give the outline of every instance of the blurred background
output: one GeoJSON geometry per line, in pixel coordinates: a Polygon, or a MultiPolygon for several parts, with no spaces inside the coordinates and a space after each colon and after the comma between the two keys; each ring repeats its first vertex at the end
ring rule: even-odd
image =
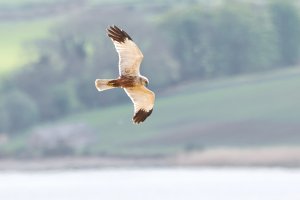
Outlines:
{"type": "Polygon", "coordinates": [[[0,162],[5,169],[23,167],[19,165],[7,164],[7,160],[37,161],[49,158],[55,159],[63,165],[73,159],[89,159],[89,162],[79,160],[70,166],[76,166],[91,162],[91,166],[156,165],[201,166],[287,166],[292,167],[300,165],[300,67],[300,1],[258,0],[254,1],[240,0],[180,0],[168,1],[154,0],[150,2],[145,0],[108,1],[104,0],[21,0],[1,1],[0,6],[0,151],[0,162]],[[106,36],[106,27],[114,24],[125,30],[139,46],[145,55],[140,72],[151,80],[149,88],[155,91],[157,98],[153,114],[141,125],[132,125],[133,106],[123,90],[114,90],[98,93],[94,86],[94,79],[99,78],[113,78],[118,76],[118,58],[111,40],[106,36]]]}
{"type": "Polygon", "coordinates": [[[103,199],[173,199],[202,199],[211,200],[222,199],[265,200],[300,199],[298,188],[300,177],[300,116],[300,2],[289,0],[129,0],[0,0],[0,199],[52,199],[103,199]],[[156,93],[156,102],[153,113],[142,125],[132,125],[133,105],[123,90],[119,89],[99,93],[94,86],[95,78],[113,78],[118,76],[118,56],[111,41],[106,35],[106,28],[110,25],[116,25],[125,30],[139,46],[144,54],[141,73],[150,79],[149,88],[156,93]],[[60,169],[60,171],[48,171],[44,169],[60,169]]]}

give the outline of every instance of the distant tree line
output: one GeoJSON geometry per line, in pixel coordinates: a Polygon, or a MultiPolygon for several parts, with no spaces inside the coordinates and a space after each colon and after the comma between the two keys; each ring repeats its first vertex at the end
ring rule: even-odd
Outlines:
{"type": "Polygon", "coordinates": [[[66,24],[57,27],[52,37],[34,43],[39,56],[36,61],[29,63],[6,79],[1,81],[0,92],[0,132],[15,133],[36,123],[56,119],[76,112],[113,104],[128,97],[114,91],[109,95],[99,95],[94,87],[94,79],[99,78],[117,77],[117,55],[111,42],[104,34],[104,30],[99,29],[113,23],[127,24],[124,28],[140,46],[145,56],[141,72],[149,77],[151,86],[158,93],[164,89],[187,79],[198,80],[260,71],[292,66],[299,64],[300,46],[300,18],[298,6],[291,1],[272,1],[267,4],[237,3],[228,3],[216,6],[206,6],[196,4],[164,7],[164,11],[157,12],[152,9],[128,7],[115,11],[116,15],[111,15],[111,11],[92,11],[79,17],[67,20],[66,24]],[[137,19],[137,16],[144,16],[137,19]]]}

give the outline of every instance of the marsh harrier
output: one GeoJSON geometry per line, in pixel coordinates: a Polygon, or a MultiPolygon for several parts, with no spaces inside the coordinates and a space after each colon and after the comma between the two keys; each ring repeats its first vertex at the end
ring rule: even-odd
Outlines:
{"type": "Polygon", "coordinates": [[[140,74],[140,65],[143,59],[143,55],[138,46],[134,43],[132,39],[125,31],[120,29],[116,26],[110,26],[107,30],[107,34],[111,39],[118,53],[119,57],[119,77],[116,79],[98,79],[95,81],[95,85],[98,91],[103,91],[108,89],[117,88],[123,88],[132,101],[134,105],[134,115],[132,119],[134,123],[138,124],[142,122],[152,113],[154,104],[155,96],[154,92],[153,92],[146,87],[149,83],[148,79],[140,74]]]}

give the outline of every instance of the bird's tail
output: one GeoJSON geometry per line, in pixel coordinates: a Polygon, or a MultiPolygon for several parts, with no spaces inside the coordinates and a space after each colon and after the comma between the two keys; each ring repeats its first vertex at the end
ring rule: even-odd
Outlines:
{"type": "Polygon", "coordinates": [[[115,88],[116,87],[111,84],[108,83],[113,80],[115,79],[96,79],[95,84],[96,87],[98,91],[102,91],[115,88]]]}

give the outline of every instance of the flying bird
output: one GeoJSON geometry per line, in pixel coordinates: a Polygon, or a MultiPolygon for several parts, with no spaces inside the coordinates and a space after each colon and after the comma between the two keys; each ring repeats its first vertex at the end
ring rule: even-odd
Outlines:
{"type": "Polygon", "coordinates": [[[96,79],[95,85],[98,91],[102,91],[114,88],[123,88],[132,101],[134,105],[134,110],[133,123],[138,124],[142,122],[152,114],[155,99],[155,95],[152,91],[147,88],[149,81],[146,77],[140,74],[140,65],[143,59],[143,55],[141,51],[131,38],[124,30],[120,29],[116,26],[110,26],[107,30],[107,34],[111,39],[119,56],[119,77],[116,79],[96,79]]]}

